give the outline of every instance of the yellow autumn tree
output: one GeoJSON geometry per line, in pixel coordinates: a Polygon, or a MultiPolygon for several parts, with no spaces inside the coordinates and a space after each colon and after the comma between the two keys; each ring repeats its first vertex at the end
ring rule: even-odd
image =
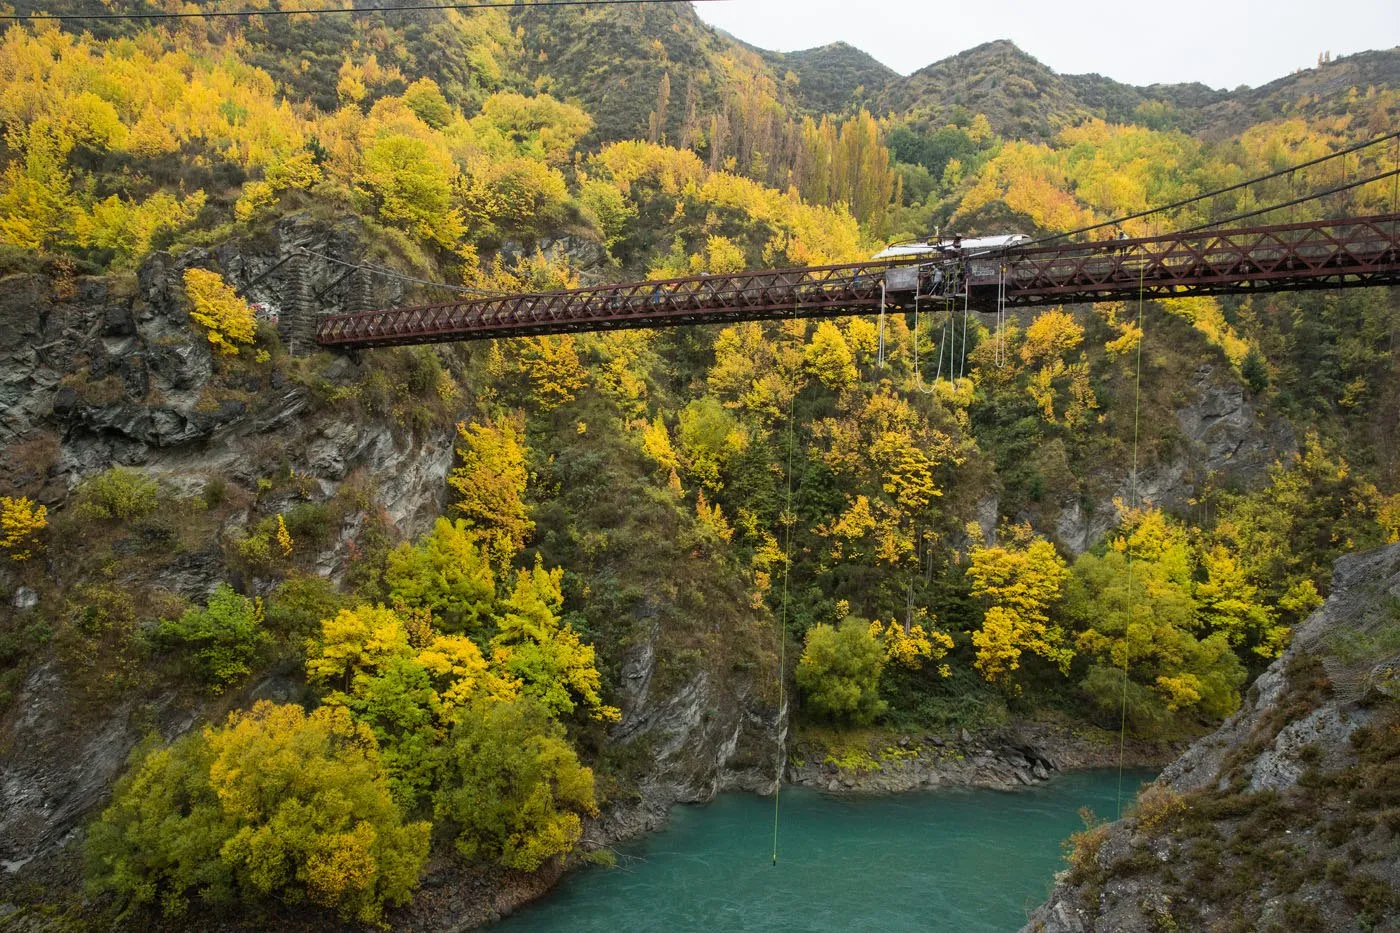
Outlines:
{"type": "Polygon", "coordinates": [[[429,823],[406,823],[393,800],[375,737],[343,708],[324,706],[309,714],[297,705],[279,705],[263,700],[248,711],[231,713],[225,725],[188,735],[170,746],[151,749],[117,785],[110,805],[91,829],[85,844],[94,889],[114,893],[125,906],[158,905],[168,917],[185,913],[192,898],[202,898],[210,908],[233,897],[249,903],[309,903],[335,910],[343,922],[379,923],[385,906],[407,903],[428,853],[429,823]]]}
{"type": "Polygon", "coordinates": [[[280,548],[284,557],[289,557],[292,553],[294,546],[293,539],[286,525],[283,515],[279,513],[277,516],[277,523],[276,538],[280,548]]]}
{"type": "Polygon", "coordinates": [[[1027,651],[1055,664],[1064,673],[1074,655],[1064,631],[1050,621],[1050,609],[1060,598],[1069,575],[1067,565],[1047,540],[1032,537],[1028,527],[1014,531],[1010,546],[972,548],[968,572],[972,595],[985,601],[987,606],[981,628],[972,635],[977,654],[975,665],[984,678],[1014,692],[1019,689],[1013,679],[1027,651]]]}
{"type": "Polygon", "coordinates": [[[724,516],[722,509],[718,503],[709,504],[702,489],[697,493],[696,514],[698,524],[710,536],[721,541],[727,542],[731,540],[734,531],[724,516]]]}
{"type": "Polygon", "coordinates": [[[1071,362],[1069,355],[1081,346],[1084,335],[1083,330],[1070,314],[1059,310],[1052,310],[1039,315],[1027,328],[1018,353],[1030,372],[1026,388],[1047,422],[1056,423],[1061,416],[1072,427],[1085,422],[1089,411],[1098,404],[1090,382],[1088,364],[1081,356],[1071,362]],[[1057,414],[1057,405],[1062,409],[1062,414],[1057,414]]]}
{"type": "Polygon", "coordinates": [[[448,484],[459,496],[452,507],[462,515],[468,527],[479,531],[497,557],[506,562],[521,549],[535,525],[528,516],[524,500],[527,477],[522,427],[517,419],[502,417],[486,423],[459,423],[458,465],[448,476],[448,484]]]}
{"type": "Polygon", "coordinates": [[[1201,554],[1201,562],[1206,578],[1196,585],[1195,594],[1197,615],[1209,631],[1224,632],[1232,647],[1249,646],[1250,650],[1264,658],[1277,658],[1287,644],[1290,628],[1279,621],[1277,611],[1260,599],[1258,588],[1248,581],[1244,566],[1223,546],[1218,544],[1201,554]]]}
{"type": "Polygon", "coordinates": [[[37,546],[39,533],[47,526],[47,507],[36,503],[26,497],[14,498],[6,496],[0,498],[0,547],[9,553],[11,560],[18,562],[29,560],[37,546]]]}
{"type": "Polygon", "coordinates": [[[496,636],[491,641],[493,666],[521,683],[521,694],[535,699],[556,716],[572,714],[581,705],[591,717],[601,721],[616,721],[621,717],[618,710],[603,703],[601,696],[601,677],[596,667],[594,647],[584,643],[568,622],[561,619],[563,569],[547,570],[537,561],[533,569],[518,571],[512,592],[504,602],[496,636]]]}
{"type": "Polygon", "coordinates": [[[572,401],[578,392],[588,384],[588,374],[578,356],[576,340],[572,334],[554,336],[524,337],[519,340],[520,366],[532,389],[532,396],[546,411],[572,401]]]}
{"type": "Polygon", "coordinates": [[[324,704],[343,707],[371,729],[380,748],[395,798],[408,810],[421,804],[439,778],[441,745],[450,730],[453,712],[476,700],[503,701],[517,696],[519,683],[490,666],[475,643],[463,636],[445,635],[432,629],[425,614],[364,605],[342,611],[322,622],[320,636],[309,643],[306,667],[308,683],[325,690],[324,704]]]}
{"type": "Polygon", "coordinates": [[[851,388],[857,383],[859,376],[851,349],[840,329],[832,321],[821,321],[817,326],[804,352],[805,363],[808,370],[816,379],[829,388],[838,391],[851,388]]]}
{"type": "MultiPolygon", "coordinates": [[[[885,649],[886,659],[912,670],[921,669],[925,663],[940,662],[954,646],[952,637],[935,628],[924,626],[923,620],[927,619],[927,610],[921,607],[915,616],[922,621],[911,621],[907,624],[892,620],[887,623],[877,619],[870,623],[870,634],[881,641],[885,649]]],[[[938,670],[940,676],[947,677],[952,674],[947,664],[940,664],[938,670]]]]}
{"type": "Polygon", "coordinates": [[[217,273],[197,268],[186,269],[183,277],[186,294],[192,305],[191,318],[207,329],[208,342],[223,355],[236,355],[239,351],[238,344],[252,344],[256,333],[256,321],[252,309],[217,273]]]}

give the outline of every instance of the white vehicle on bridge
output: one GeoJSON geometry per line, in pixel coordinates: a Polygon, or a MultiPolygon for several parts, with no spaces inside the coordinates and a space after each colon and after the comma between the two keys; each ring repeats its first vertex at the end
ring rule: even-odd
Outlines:
{"type": "Polygon", "coordinates": [[[936,254],[951,257],[960,255],[970,256],[1008,249],[1031,242],[1032,237],[1022,234],[1004,234],[991,236],[962,238],[958,237],[942,237],[932,241],[907,243],[892,245],[874,255],[872,259],[885,259],[936,254]]]}

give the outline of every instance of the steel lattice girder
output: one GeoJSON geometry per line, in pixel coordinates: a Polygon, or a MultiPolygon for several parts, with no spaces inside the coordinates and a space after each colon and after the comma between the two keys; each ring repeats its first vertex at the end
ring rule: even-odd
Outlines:
{"type": "MultiPolygon", "coordinates": [[[[975,256],[930,255],[917,276],[926,299],[937,284],[976,310],[994,310],[999,282],[1005,282],[1005,305],[1015,307],[1151,298],[1400,284],[1400,215],[1377,216],[1017,249],[975,256]]],[[[558,292],[479,298],[434,305],[325,316],[318,322],[317,339],[322,346],[354,348],[592,331],[879,312],[886,272],[912,265],[907,258],[818,267],[756,271],[608,285],[558,292]]],[[[884,293],[884,307],[893,313],[914,310],[915,292],[902,290],[884,293]]]]}

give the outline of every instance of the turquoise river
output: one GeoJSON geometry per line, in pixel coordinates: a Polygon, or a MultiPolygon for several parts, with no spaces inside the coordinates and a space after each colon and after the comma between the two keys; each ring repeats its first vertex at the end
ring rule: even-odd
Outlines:
{"type": "MultiPolygon", "coordinates": [[[[1112,819],[1118,796],[1118,773],[1099,771],[1059,776],[1045,784],[1016,791],[946,790],[873,797],[835,797],[802,788],[784,789],[781,799],[778,864],[772,865],[773,799],[741,794],[723,795],[707,806],[675,807],[666,829],[618,850],[616,868],[590,868],[570,875],[551,895],[490,928],[493,933],[536,931],[623,933],[627,931],[943,931],[969,933],[1018,930],[1030,909],[1044,899],[1062,862],[1061,841],[1081,827],[1080,807],[1112,819]]],[[[1123,775],[1124,807],[1151,774],[1134,771],[1123,775]]]]}

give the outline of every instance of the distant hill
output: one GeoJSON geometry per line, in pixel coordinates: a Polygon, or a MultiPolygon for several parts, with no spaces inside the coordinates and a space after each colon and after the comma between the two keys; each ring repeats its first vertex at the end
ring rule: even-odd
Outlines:
{"type": "Polygon", "coordinates": [[[865,52],[843,42],[837,42],[822,47],[787,53],[760,51],[761,55],[780,79],[790,73],[798,79],[795,97],[798,107],[809,113],[834,113],[871,106],[882,91],[893,81],[900,79],[900,75],[865,52]]]}
{"type": "Polygon", "coordinates": [[[1009,41],[997,40],[954,55],[889,83],[877,101],[879,110],[935,124],[946,122],[958,110],[985,114],[996,132],[1009,137],[1045,139],[1059,128],[1093,116],[1116,122],[1152,122],[1176,125],[1199,109],[1226,97],[1225,92],[1214,91],[1200,84],[1133,87],[1096,74],[1073,76],[1058,74],[1009,41]]]}
{"type": "MultiPolygon", "coordinates": [[[[250,62],[269,72],[287,97],[329,109],[336,107],[339,72],[348,55],[359,63],[373,49],[381,66],[405,75],[433,77],[449,100],[472,111],[487,94],[500,89],[541,90],[580,103],[595,119],[591,142],[655,136],[676,144],[727,107],[779,107],[779,118],[846,114],[865,106],[878,116],[890,115],[933,126],[983,113],[997,133],[1007,138],[1050,139],[1060,127],[1093,118],[1224,138],[1256,123],[1293,114],[1309,118],[1338,116],[1347,110],[1351,89],[1400,88],[1400,48],[1359,53],[1288,75],[1255,89],[1216,90],[1199,83],[1138,87],[1096,74],[1061,75],[1005,39],[985,43],[901,76],[865,52],[844,42],[788,53],[759,49],[703,22],[689,3],[586,8],[532,7],[527,4],[508,11],[428,11],[306,17],[252,17],[243,31],[250,62]],[[662,122],[653,133],[654,112],[662,122]]],[[[63,28],[103,37],[130,34],[146,25],[143,21],[74,21],[63,28]]],[[[82,0],[15,0],[16,13],[72,13],[88,7],[82,0]]],[[[113,11],[155,12],[163,8],[154,0],[112,0],[113,11]]],[[[241,25],[235,20],[210,20],[203,26],[214,39],[241,25]]],[[[404,81],[384,79],[373,93],[399,93],[404,81]]],[[[181,29],[202,28],[187,20],[181,29]]]]}
{"type": "Polygon", "coordinates": [[[668,76],[669,92],[662,129],[669,140],[678,141],[686,116],[688,99],[692,98],[699,113],[717,110],[728,88],[758,81],[781,95],[783,88],[758,52],[702,22],[688,4],[646,4],[637,6],[576,8],[521,8],[512,11],[512,24],[520,28],[529,77],[540,87],[562,98],[577,99],[595,120],[594,138],[601,141],[648,137],[651,114],[658,109],[662,76],[668,76]]]}
{"type": "MultiPolygon", "coordinates": [[[[1176,128],[1217,138],[1238,133],[1255,123],[1294,114],[1305,117],[1338,116],[1345,112],[1352,87],[1361,95],[1371,88],[1400,88],[1400,48],[1358,53],[1288,75],[1255,89],[1216,90],[1199,83],[1136,87],[1096,74],[1060,75],[1005,39],[972,48],[889,82],[875,100],[876,112],[893,114],[936,125],[945,122],[959,110],[986,115],[995,131],[1007,137],[1046,139],[1060,127],[1094,116],[1115,123],[1138,123],[1158,129],[1176,128]]],[[[1385,132],[1385,126],[1376,126],[1374,133],[1385,132]]]]}
{"type": "MultiPolygon", "coordinates": [[[[1202,132],[1212,137],[1222,137],[1239,133],[1256,123],[1289,115],[1313,118],[1324,116],[1340,116],[1349,111],[1351,89],[1355,88],[1359,95],[1365,95],[1369,89],[1400,89],[1400,45],[1390,49],[1360,52],[1282,77],[1258,88],[1245,88],[1226,94],[1206,108],[1202,116],[1202,132]]],[[[1369,133],[1377,135],[1397,128],[1388,124],[1369,127],[1369,133]]]]}

